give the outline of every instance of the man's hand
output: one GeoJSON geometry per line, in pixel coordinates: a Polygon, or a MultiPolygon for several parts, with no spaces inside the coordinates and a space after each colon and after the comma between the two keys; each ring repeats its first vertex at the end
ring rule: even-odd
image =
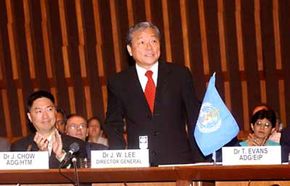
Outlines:
{"type": "Polygon", "coordinates": [[[36,132],[34,139],[34,142],[37,144],[39,151],[48,151],[48,144],[49,142],[45,137],[40,134],[41,133],[36,132]]]}
{"type": "Polygon", "coordinates": [[[65,153],[62,148],[63,148],[62,140],[60,135],[58,131],[56,129],[54,133],[52,136],[52,151],[56,154],[56,158],[60,160],[61,159],[64,157],[65,153]]]}

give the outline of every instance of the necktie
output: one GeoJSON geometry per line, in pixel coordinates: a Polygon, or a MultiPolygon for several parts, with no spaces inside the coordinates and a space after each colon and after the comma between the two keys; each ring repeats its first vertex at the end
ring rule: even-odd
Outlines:
{"type": "Polygon", "coordinates": [[[148,70],[145,74],[145,75],[148,79],[147,84],[146,84],[144,93],[148,104],[152,113],[153,113],[154,108],[154,104],[156,88],[153,80],[152,77],[153,72],[150,70],[148,70]]]}

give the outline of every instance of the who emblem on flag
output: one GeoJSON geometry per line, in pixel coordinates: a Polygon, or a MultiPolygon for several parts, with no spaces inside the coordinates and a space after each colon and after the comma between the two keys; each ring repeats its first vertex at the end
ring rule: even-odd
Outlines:
{"type": "Polygon", "coordinates": [[[194,132],[194,136],[199,147],[203,154],[206,156],[213,153],[222,147],[233,139],[237,135],[239,131],[239,127],[231,113],[228,109],[223,101],[220,96],[215,86],[215,72],[210,79],[207,90],[204,97],[200,110],[198,118],[194,132]]]}

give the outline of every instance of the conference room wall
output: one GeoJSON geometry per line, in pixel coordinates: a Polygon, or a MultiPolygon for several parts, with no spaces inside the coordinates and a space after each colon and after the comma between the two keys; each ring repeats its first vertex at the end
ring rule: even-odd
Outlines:
{"type": "Polygon", "coordinates": [[[111,75],[128,67],[132,62],[126,51],[125,38],[129,26],[137,22],[146,20],[154,22],[160,29],[162,34],[162,54],[161,59],[188,66],[192,71],[198,98],[202,100],[209,78],[216,71],[216,85],[220,94],[238,122],[242,130],[249,131],[249,113],[256,104],[264,102],[272,106],[279,114],[285,127],[290,119],[289,113],[290,107],[289,99],[290,95],[290,66],[289,57],[290,39],[289,35],[290,31],[290,2],[286,0],[273,0],[269,1],[255,0],[179,0],[173,1],[167,0],[16,0],[0,0],[0,128],[0,136],[6,136],[12,139],[27,135],[29,131],[27,124],[25,105],[25,99],[33,90],[44,89],[51,91],[56,97],[57,104],[70,113],[76,112],[87,117],[96,115],[103,120],[106,110],[107,93],[106,88],[106,81],[111,75]]]}

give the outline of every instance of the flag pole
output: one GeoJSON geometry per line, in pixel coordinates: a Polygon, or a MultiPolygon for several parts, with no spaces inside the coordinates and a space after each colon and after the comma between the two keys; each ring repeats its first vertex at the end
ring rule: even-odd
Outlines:
{"type": "Polygon", "coordinates": [[[216,164],[216,151],[214,151],[212,155],[213,163],[215,166],[216,164]]]}

